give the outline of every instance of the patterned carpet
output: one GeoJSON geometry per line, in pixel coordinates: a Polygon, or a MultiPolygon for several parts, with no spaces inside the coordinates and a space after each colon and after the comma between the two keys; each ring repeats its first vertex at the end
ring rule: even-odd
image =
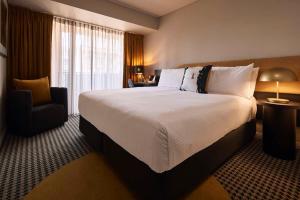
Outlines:
{"type": "Polygon", "coordinates": [[[0,199],[4,199],[11,200],[20,199],[25,195],[32,190],[33,187],[39,183],[42,179],[58,169],[62,166],[89,153],[91,149],[85,141],[84,137],[78,129],[79,117],[70,117],[69,120],[64,127],[58,128],[30,138],[23,138],[7,134],[0,150],[0,199]]]}
{"type": "Polygon", "coordinates": [[[288,161],[274,158],[264,153],[262,147],[261,140],[256,138],[248,147],[237,154],[224,164],[215,174],[218,180],[230,194],[232,199],[241,199],[270,200],[274,199],[283,200],[300,200],[300,150],[297,151],[297,157],[295,161],[288,161]]]}
{"type": "MultiPolygon", "coordinates": [[[[26,194],[45,177],[71,161],[81,157],[91,151],[83,136],[78,129],[78,123],[79,117],[72,116],[64,127],[58,128],[30,138],[23,138],[11,135],[7,135],[0,150],[0,199],[20,199],[26,194]]],[[[286,161],[274,158],[263,153],[261,145],[261,140],[255,139],[252,143],[225,163],[214,175],[229,193],[232,199],[271,199],[275,200],[294,199],[300,199],[300,153],[298,149],[296,161],[286,161]]]]}

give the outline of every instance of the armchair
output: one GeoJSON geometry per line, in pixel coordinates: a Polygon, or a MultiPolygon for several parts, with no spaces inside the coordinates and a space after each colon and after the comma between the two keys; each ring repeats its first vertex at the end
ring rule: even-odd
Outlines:
{"type": "Polygon", "coordinates": [[[15,90],[10,93],[8,99],[8,110],[7,114],[8,122],[8,128],[9,132],[19,135],[27,136],[31,136],[40,132],[63,125],[68,119],[68,107],[67,92],[67,88],[50,87],[50,90],[52,102],[46,104],[35,106],[32,105],[32,92],[29,90],[15,90]]]}

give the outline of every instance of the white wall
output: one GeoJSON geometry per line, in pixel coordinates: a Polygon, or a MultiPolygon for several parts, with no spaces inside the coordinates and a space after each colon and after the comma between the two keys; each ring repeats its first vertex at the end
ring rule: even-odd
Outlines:
{"type": "Polygon", "coordinates": [[[159,30],[146,36],[145,39],[145,65],[151,65],[155,68],[170,68],[180,64],[195,63],[199,62],[232,60],[239,59],[256,58],[273,57],[293,55],[300,55],[300,0],[201,0],[195,3],[174,12],[161,18],[160,26],[159,30]]]}
{"type": "Polygon", "coordinates": [[[0,56],[0,147],[4,135],[5,129],[5,116],[4,118],[5,112],[5,104],[4,106],[5,97],[6,85],[5,87],[6,79],[6,58],[0,56]]]}

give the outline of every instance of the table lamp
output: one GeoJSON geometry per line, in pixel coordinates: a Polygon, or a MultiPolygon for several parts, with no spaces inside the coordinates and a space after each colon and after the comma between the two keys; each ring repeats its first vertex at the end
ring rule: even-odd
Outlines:
{"type": "Polygon", "coordinates": [[[134,72],[137,76],[138,82],[140,82],[143,78],[144,70],[144,66],[142,65],[138,65],[140,66],[135,66],[134,68],[134,72]]]}
{"type": "Polygon", "coordinates": [[[259,81],[264,81],[262,82],[269,81],[276,82],[276,98],[267,98],[267,101],[275,103],[289,103],[289,100],[287,99],[283,99],[279,98],[279,83],[282,82],[289,82],[298,81],[297,75],[292,71],[286,68],[282,68],[278,67],[276,68],[272,68],[262,72],[260,76],[259,81]]]}

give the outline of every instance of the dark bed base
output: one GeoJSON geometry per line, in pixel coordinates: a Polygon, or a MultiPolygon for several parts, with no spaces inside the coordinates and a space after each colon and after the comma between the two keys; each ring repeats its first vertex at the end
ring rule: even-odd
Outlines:
{"type": "Polygon", "coordinates": [[[80,117],[80,131],[85,134],[87,142],[97,150],[102,152],[111,165],[113,170],[118,174],[139,199],[176,199],[193,190],[197,185],[208,177],[223,163],[244,146],[252,140],[256,131],[255,119],[230,132],[224,137],[212,145],[192,156],[171,170],[161,173],[157,173],[152,170],[145,164],[130,154],[104,134],[96,129],[93,125],[81,116],[80,117]]]}

